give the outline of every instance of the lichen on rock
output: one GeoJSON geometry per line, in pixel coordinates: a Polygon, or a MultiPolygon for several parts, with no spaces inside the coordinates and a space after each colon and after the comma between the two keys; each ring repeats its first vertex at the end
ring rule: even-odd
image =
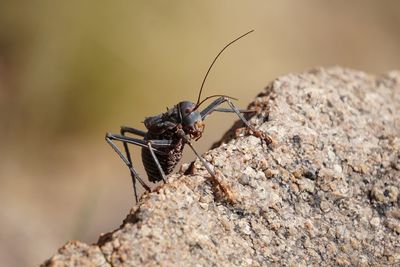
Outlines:
{"type": "Polygon", "coordinates": [[[360,266],[400,264],[400,71],[377,76],[338,67],[317,68],[301,74],[290,74],[276,79],[250,104],[250,108],[257,109],[257,114],[250,118],[251,123],[274,138],[274,143],[269,146],[258,138],[236,129],[243,126],[238,123],[204,157],[220,174],[221,183],[228,187],[236,199],[234,203],[227,201],[225,194],[213,185],[201,163],[196,160],[191,174],[178,173],[170,176],[168,182],[154,192],[144,195],[118,229],[101,237],[98,243],[90,246],[79,242],[69,242],[42,265],[47,266],[194,266],[255,266],[272,265],[299,266],[322,265],[360,266]]]}

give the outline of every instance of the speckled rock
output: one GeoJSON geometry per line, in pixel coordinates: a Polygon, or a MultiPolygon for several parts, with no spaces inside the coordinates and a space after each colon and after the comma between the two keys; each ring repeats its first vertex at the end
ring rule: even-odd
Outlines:
{"type": "Polygon", "coordinates": [[[68,243],[54,256],[45,262],[44,266],[280,266],[308,266],[312,265],[365,266],[400,265],[400,72],[391,72],[385,75],[375,76],[352,70],[335,67],[327,69],[314,69],[304,73],[287,75],[273,81],[249,106],[259,111],[249,121],[274,138],[274,143],[269,145],[255,136],[248,135],[239,123],[211,150],[204,155],[218,173],[220,183],[228,190],[224,193],[212,183],[201,163],[195,162],[191,174],[178,173],[169,177],[168,183],[160,187],[154,192],[143,196],[139,204],[133,208],[119,229],[100,237],[99,242],[91,246],[76,242],[68,243]]]}

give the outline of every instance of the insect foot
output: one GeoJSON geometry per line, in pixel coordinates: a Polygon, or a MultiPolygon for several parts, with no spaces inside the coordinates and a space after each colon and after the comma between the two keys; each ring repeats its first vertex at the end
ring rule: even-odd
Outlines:
{"type": "Polygon", "coordinates": [[[218,170],[215,170],[215,175],[210,177],[212,179],[210,179],[215,189],[219,189],[223,194],[223,195],[227,201],[231,204],[236,204],[238,201],[238,199],[234,193],[233,194],[232,187],[227,183],[223,181],[227,179],[221,180],[220,177],[224,177],[222,173],[218,170]]]}
{"type": "Polygon", "coordinates": [[[256,137],[261,139],[263,141],[268,145],[274,145],[276,142],[271,136],[260,130],[253,128],[245,127],[241,127],[243,128],[237,128],[234,133],[236,138],[237,138],[242,135],[252,135],[256,137]]]}
{"type": "Polygon", "coordinates": [[[256,131],[250,129],[249,131],[250,133],[251,134],[257,137],[262,139],[263,140],[267,143],[267,145],[275,143],[275,142],[270,135],[269,135],[262,131],[257,129],[258,130],[254,130],[256,131]]]}

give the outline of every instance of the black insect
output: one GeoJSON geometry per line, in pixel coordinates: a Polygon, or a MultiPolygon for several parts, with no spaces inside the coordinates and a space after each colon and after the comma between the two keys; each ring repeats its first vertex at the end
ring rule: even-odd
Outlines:
{"type": "MultiPolygon", "coordinates": [[[[256,130],[242,115],[243,111],[238,110],[232,102],[233,98],[223,95],[214,95],[207,97],[201,101],[201,95],[204,84],[209,73],[213,65],[224,50],[229,46],[235,42],[253,31],[249,31],[227,44],[218,54],[214,59],[206,73],[200,88],[198,98],[196,103],[185,101],[180,102],[166,112],[152,117],[147,117],[144,122],[147,132],[130,127],[122,126],[119,134],[106,133],[106,140],[130,169],[136,202],[138,201],[136,185],[137,180],[147,191],[151,191],[150,187],[146,185],[133,166],[128,144],[132,144],[142,147],[141,152],[143,164],[149,180],[154,183],[160,181],[166,181],[166,175],[170,174],[181,159],[184,146],[187,144],[195,153],[207,170],[224,192],[227,192],[216,177],[214,171],[210,169],[206,162],[197,152],[191,144],[191,139],[196,141],[201,137],[204,130],[204,119],[211,113],[215,111],[235,113],[252,132],[261,137],[263,134],[256,130]],[[200,105],[210,98],[217,98],[205,108],[199,112],[200,105]],[[125,151],[125,156],[114,142],[115,141],[122,141],[125,151]],[[218,108],[222,103],[227,103],[230,108],[218,108]],[[126,132],[142,138],[134,138],[126,136],[126,132]]],[[[270,137],[264,136],[267,141],[270,137]]]]}

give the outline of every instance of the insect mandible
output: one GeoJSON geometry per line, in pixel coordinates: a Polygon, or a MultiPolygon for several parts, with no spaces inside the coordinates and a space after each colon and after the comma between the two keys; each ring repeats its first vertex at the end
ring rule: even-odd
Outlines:
{"type": "MultiPolygon", "coordinates": [[[[212,62],[207,71],[201,85],[196,103],[189,101],[182,101],[166,112],[155,116],[145,118],[144,122],[147,132],[132,127],[122,126],[119,134],[106,133],[105,139],[129,168],[132,179],[135,199],[138,203],[138,195],[136,185],[136,180],[140,183],[146,191],[152,192],[150,188],[142,179],[134,168],[128,144],[135,145],[141,147],[142,162],[148,176],[148,180],[153,183],[161,181],[166,182],[166,176],[171,173],[182,157],[183,149],[186,144],[190,147],[213,178],[216,178],[216,174],[194,148],[191,143],[192,139],[196,141],[202,136],[205,124],[204,119],[214,111],[235,113],[240,119],[256,136],[261,137],[268,142],[272,142],[269,136],[255,129],[245,118],[242,113],[247,112],[236,108],[232,101],[237,99],[223,95],[213,95],[201,100],[201,96],[204,84],[211,69],[218,58],[226,48],[235,42],[254,31],[253,29],[235,39],[226,45],[217,55],[212,62]],[[199,111],[200,105],[210,98],[217,98],[201,111],[199,111]],[[123,143],[125,155],[114,142],[119,141],[123,143]],[[218,108],[222,103],[227,103],[230,108],[218,108]],[[137,136],[141,138],[135,138],[125,135],[128,133],[137,136]]],[[[220,187],[224,187],[216,180],[215,180],[220,187]]]]}

